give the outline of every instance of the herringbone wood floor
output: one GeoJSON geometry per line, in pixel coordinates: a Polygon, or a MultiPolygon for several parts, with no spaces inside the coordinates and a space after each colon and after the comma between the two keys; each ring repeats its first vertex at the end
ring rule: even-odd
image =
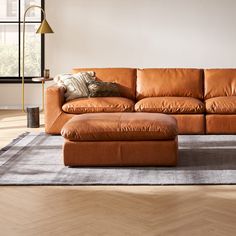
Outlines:
{"type": "MultiPolygon", "coordinates": [[[[61,235],[89,236],[98,235],[119,236],[128,235],[141,236],[145,235],[162,236],[235,236],[236,234],[236,186],[116,186],[104,186],[72,187],[64,186],[56,187],[44,186],[32,187],[29,186],[25,187],[0,187],[0,236],[8,236],[61,235]]],[[[27,130],[25,127],[25,115],[17,111],[0,111],[0,147],[5,145],[19,134],[27,130]]],[[[42,128],[36,130],[43,130],[42,128]]]]}

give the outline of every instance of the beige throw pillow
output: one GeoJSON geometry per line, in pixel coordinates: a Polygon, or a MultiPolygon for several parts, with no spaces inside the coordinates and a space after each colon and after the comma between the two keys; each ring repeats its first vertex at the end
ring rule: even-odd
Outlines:
{"type": "Polygon", "coordinates": [[[88,97],[89,95],[89,91],[87,87],[87,83],[88,84],[95,80],[95,73],[90,71],[88,72],[80,72],[76,74],[69,74],[57,75],[54,79],[54,80],[59,86],[63,86],[64,87],[66,91],[65,94],[66,101],[69,101],[77,98],[88,97]]]}

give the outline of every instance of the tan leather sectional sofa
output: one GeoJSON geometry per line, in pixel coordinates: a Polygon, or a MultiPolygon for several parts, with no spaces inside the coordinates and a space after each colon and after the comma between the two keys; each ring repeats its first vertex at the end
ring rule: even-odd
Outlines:
{"type": "Polygon", "coordinates": [[[110,68],[84,68],[82,69],[74,69],[73,72],[86,71],[96,71],[97,80],[115,82],[119,84],[122,97],[79,98],[65,103],[64,97],[64,89],[55,85],[47,88],[46,93],[45,116],[45,129],[47,133],[54,134],[59,134],[64,124],[73,116],[85,113],[98,112],[143,112],[164,113],[173,116],[177,119],[179,134],[236,134],[236,69],[156,69],[110,68]]]}

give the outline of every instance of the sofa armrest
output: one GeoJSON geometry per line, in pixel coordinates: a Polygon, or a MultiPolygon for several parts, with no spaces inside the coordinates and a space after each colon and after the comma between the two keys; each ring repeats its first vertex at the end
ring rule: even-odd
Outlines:
{"type": "Polygon", "coordinates": [[[52,85],[46,89],[45,98],[45,130],[47,133],[51,133],[51,130],[57,120],[61,115],[63,113],[62,109],[62,105],[63,105],[65,100],[64,97],[65,89],[56,85],[52,85]]]}

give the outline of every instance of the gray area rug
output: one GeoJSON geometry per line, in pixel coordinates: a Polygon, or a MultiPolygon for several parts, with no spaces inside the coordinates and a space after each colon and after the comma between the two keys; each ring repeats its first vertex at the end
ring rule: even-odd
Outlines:
{"type": "Polygon", "coordinates": [[[236,184],[236,135],[183,135],[179,136],[179,151],[180,159],[177,167],[126,167],[82,168],[72,168],[64,167],[62,160],[62,148],[63,138],[60,136],[52,136],[41,133],[27,133],[20,136],[9,145],[0,151],[0,185],[173,185],[208,184],[236,184]]]}

